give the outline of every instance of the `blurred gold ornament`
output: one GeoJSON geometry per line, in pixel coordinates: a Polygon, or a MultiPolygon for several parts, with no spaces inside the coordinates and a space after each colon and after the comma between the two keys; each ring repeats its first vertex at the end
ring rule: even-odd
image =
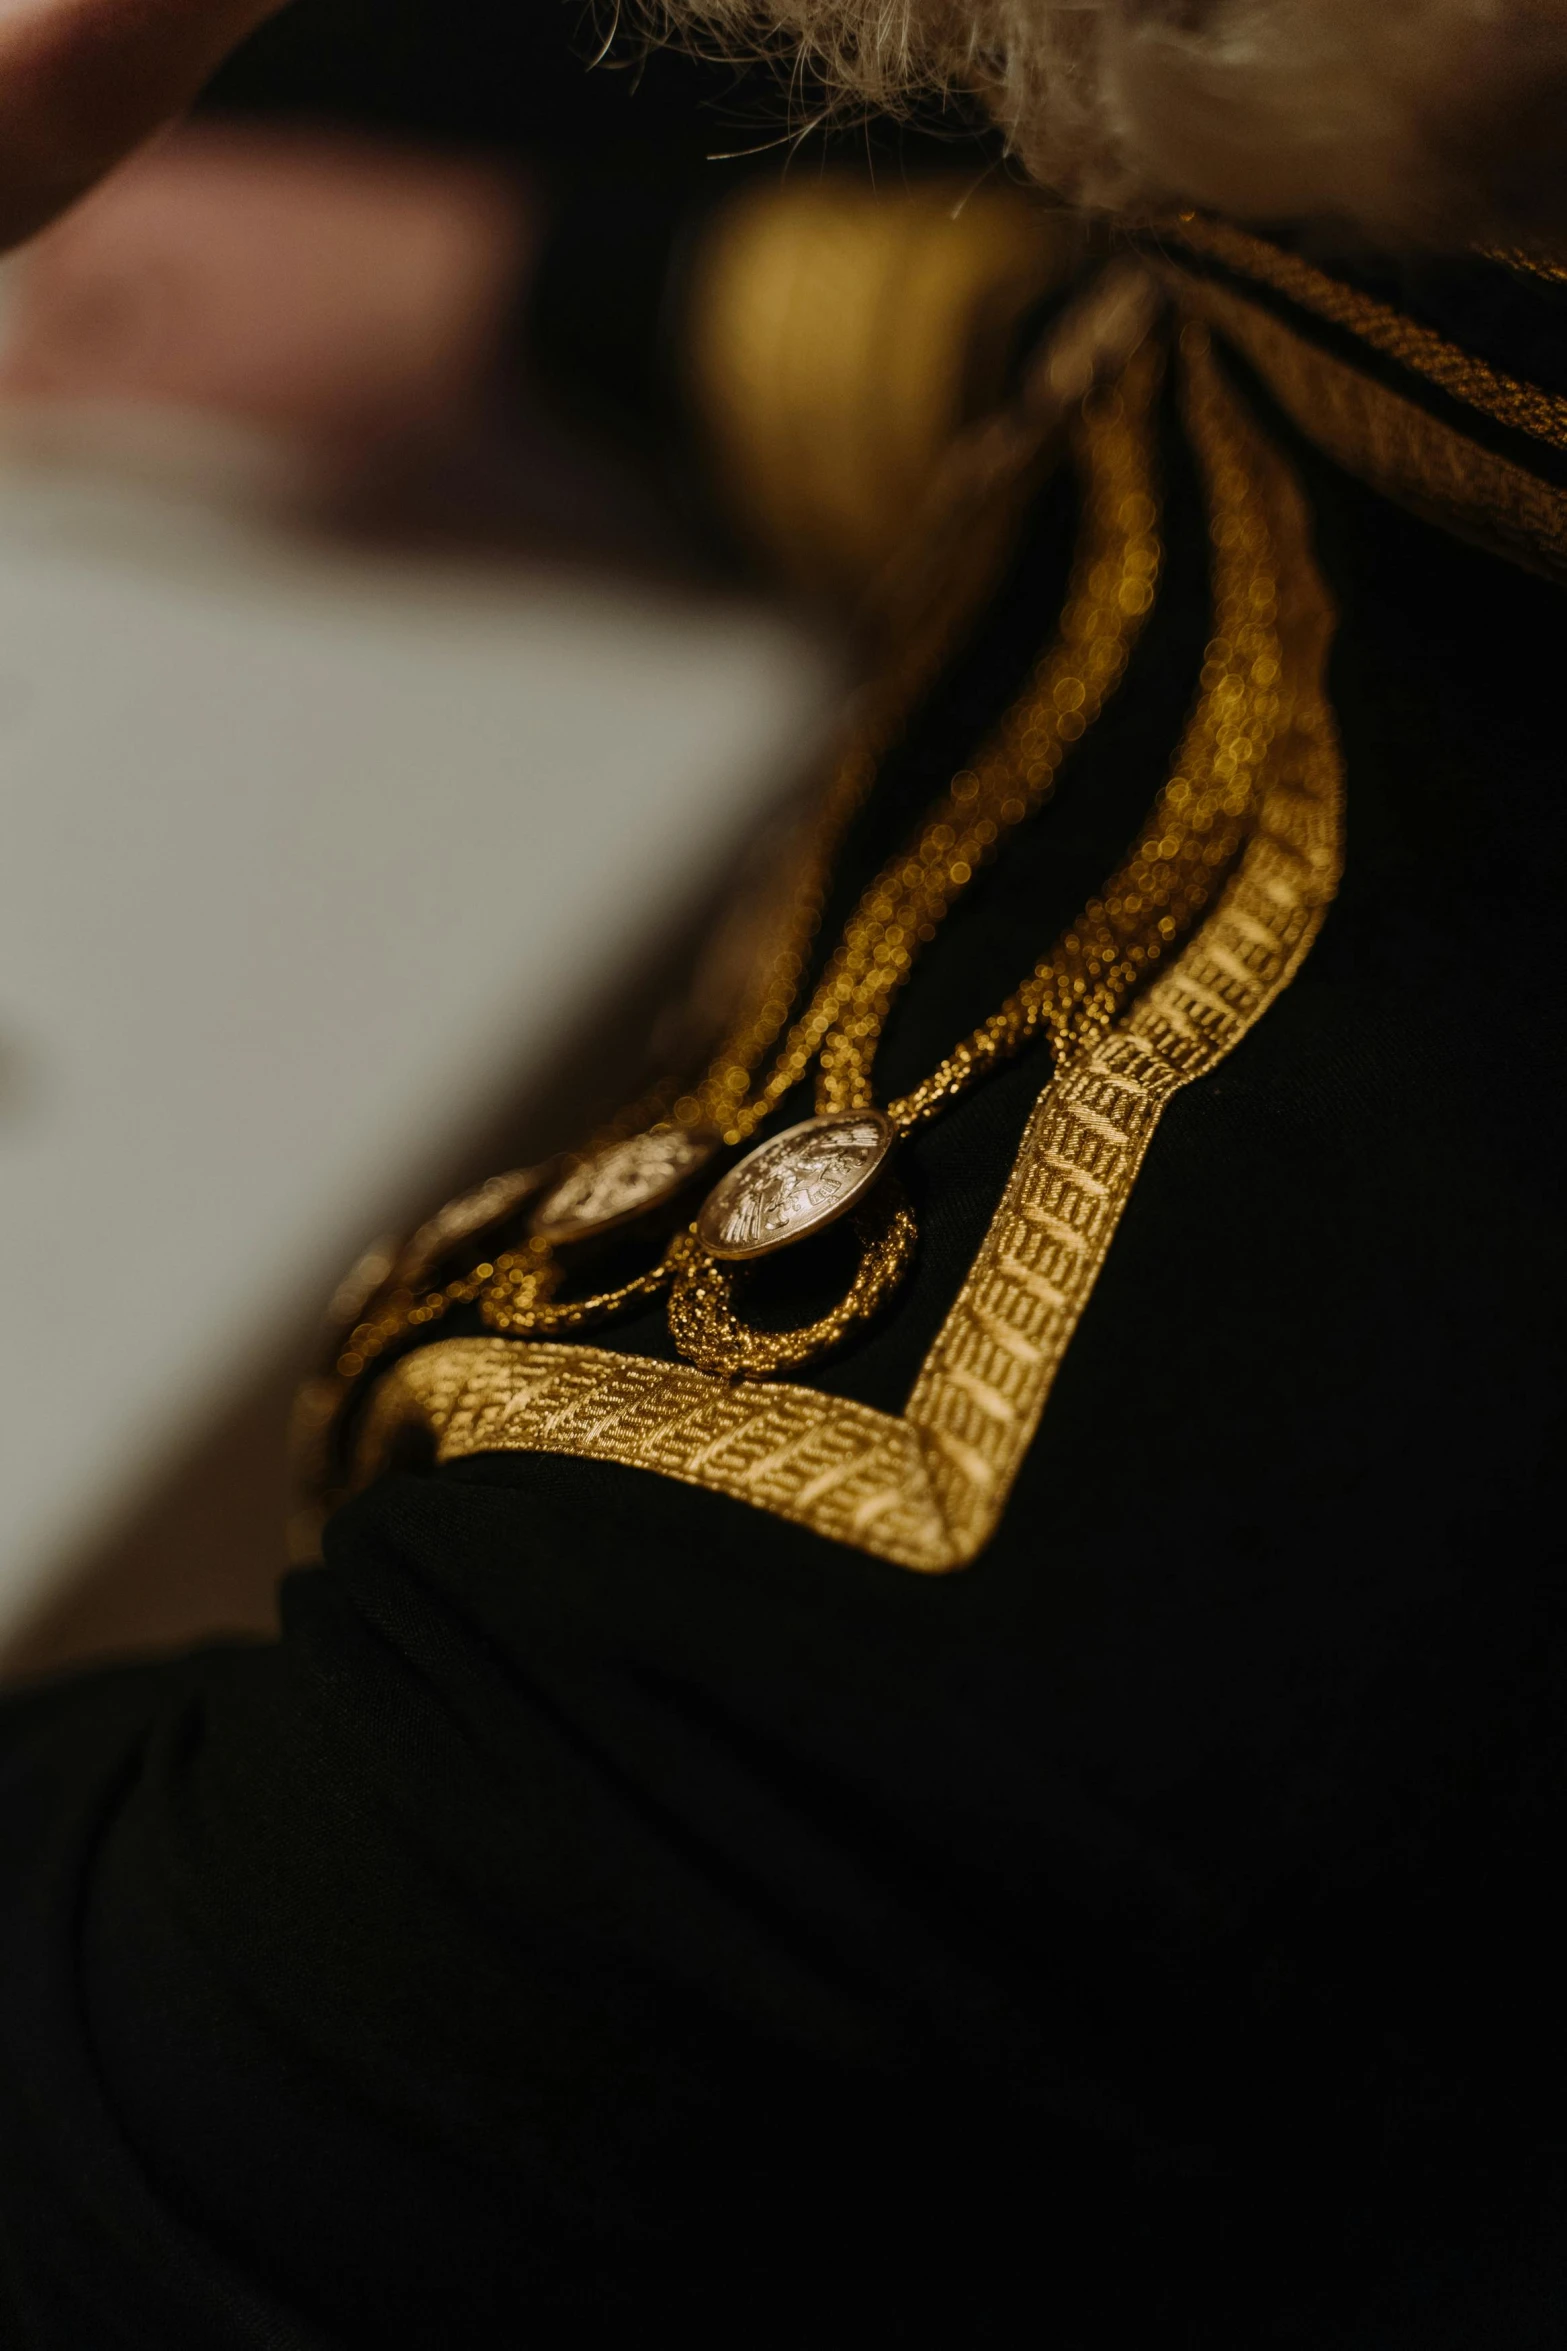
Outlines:
{"type": "Polygon", "coordinates": [[[533,1238],[554,1248],[614,1231],[671,1202],[707,1166],[720,1147],[719,1137],[708,1129],[671,1126],[635,1134],[578,1163],[548,1191],[532,1212],[529,1228],[533,1238]]]}

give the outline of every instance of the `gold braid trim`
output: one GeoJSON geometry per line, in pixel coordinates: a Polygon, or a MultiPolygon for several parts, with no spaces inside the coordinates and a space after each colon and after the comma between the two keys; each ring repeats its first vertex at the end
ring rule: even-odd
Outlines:
{"type": "Polygon", "coordinates": [[[1317,345],[1231,289],[1180,274],[1178,290],[1183,309],[1204,319],[1247,359],[1303,434],[1336,463],[1377,490],[1461,536],[1550,577],[1567,580],[1567,495],[1479,444],[1317,345]]]}
{"type": "Polygon", "coordinates": [[[1185,215],[1173,235],[1195,253],[1206,256],[1275,291],[1327,322],[1345,329],[1370,348],[1411,370],[1472,409],[1560,450],[1567,450],[1567,399],[1503,373],[1385,303],[1331,277],[1296,256],[1227,223],[1185,215]]]}
{"type": "Polygon", "coordinates": [[[1279,460],[1237,410],[1238,451],[1255,470],[1276,528],[1283,665],[1278,726],[1254,828],[1224,895],[1182,951],[1121,1019],[1061,1070],[1039,1099],[996,1216],[900,1417],[798,1386],[723,1382],[689,1367],[574,1345],[456,1338],[408,1355],[388,1373],[368,1412],[357,1469],[362,1483],[392,1459],[405,1432],[430,1437],[440,1463],[486,1453],[550,1451],[643,1469],[768,1510],[818,1534],[911,1569],[935,1573],[971,1562],[993,1533],[1125,1208],[1165,1103],[1231,1052],[1275,1001],[1306,956],[1337,883],[1342,843],[1341,760],[1321,681],[1333,621],[1299,492],[1279,460]]]}

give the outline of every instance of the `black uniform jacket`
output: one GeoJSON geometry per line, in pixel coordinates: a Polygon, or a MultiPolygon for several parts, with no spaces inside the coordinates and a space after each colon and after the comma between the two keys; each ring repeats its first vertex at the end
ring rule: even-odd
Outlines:
{"type": "MultiPolygon", "coordinates": [[[[1339,615],[1327,681],[1345,772],[1342,880],[1289,986],[1160,1116],[1032,1438],[1003,1480],[994,1527],[961,1561],[877,1503],[831,1518],[840,1432],[898,1426],[1013,1177],[1051,1062],[1037,1043],[914,1138],[901,1164],[921,1229],[915,1272],[881,1319],[786,1385],[816,1400],[825,1471],[776,1490],[739,1437],[635,1467],[575,1390],[553,1420],[517,1400],[523,1347],[458,1314],[386,1375],[444,1452],[405,1451],[329,1524],[322,1561],[285,1586],[283,1637],[24,1692],[0,1712],[0,2157],[5,2165],[0,2337],[30,2351],[255,2351],[609,2341],[644,2332],[749,2344],[999,2341],[1331,2351],[1532,2351],[1567,2339],[1563,1979],[1562,1089],[1567,413],[1561,285],[1517,260],[1388,273],[1333,268],[1193,222],[1152,255],[1305,490],[1316,562],[1339,615]],[[495,1364],[517,1410],[468,1429],[418,1363],[495,1364]]],[[[1158,415],[1166,572],[1125,681],[1063,767],[1058,792],[962,899],[895,1015],[877,1084],[908,1085],[1012,989],[1124,854],[1172,761],[1212,631],[1201,486],[1171,388],[1158,415]]],[[[886,769],[844,852],[837,913],[1019,692],[1060,611],[1078,517],[1069,468],[1034,492],[1003,577],[886,769]]],[[[657,1307],[592,1339],[648,1383],[643,1434],[693,1397],[657,1307]]]]}

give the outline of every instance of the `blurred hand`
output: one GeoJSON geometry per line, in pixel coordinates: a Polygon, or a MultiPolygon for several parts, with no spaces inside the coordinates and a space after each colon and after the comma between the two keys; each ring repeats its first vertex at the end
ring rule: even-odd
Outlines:
{"type": "Polygon", "coordinates": [[[52,219],[123,157],[186,107],[226,53],[276,9],[280,0],[0,0],[0,247],[18,242],[52,219]]]}
{"type": "Polygon", "coordinates": [[[137,402],[218,411],[358,461],[386,444],[459,425],[483,386],[530,248],[528,197],[507,175],[486,167],[331,137],[197,123],[172,133],[133,159],[13,261],[0,365],[0,400],[116,408],[137,402]]]}

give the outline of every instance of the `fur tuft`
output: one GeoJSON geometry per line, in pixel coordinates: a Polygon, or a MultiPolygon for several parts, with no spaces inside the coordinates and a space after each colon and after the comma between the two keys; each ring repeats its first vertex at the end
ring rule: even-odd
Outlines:
{"type": "Polygon", "coordinates": [[[733,55],[789,47],[844,96],[884,109],[957,87],[980,90],[1032,175],[1076,203],[1136,217],[1188,203],[1251,221],[1316,221],[1390,241],[1441,246],[1469,240],[1553,238],[1567,228],[1567,0],[660,0],[674,26],[733,55]]]}

